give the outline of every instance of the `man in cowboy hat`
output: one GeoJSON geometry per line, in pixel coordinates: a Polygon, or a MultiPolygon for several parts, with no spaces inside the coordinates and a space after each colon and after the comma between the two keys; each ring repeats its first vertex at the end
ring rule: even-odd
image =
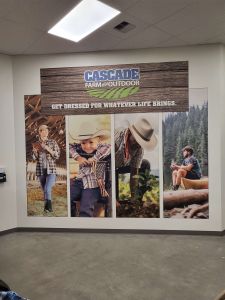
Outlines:
{"type": "Polygon", "coordinates": [[[76,201],[80,201],[80,217],[94,217],[94,212],[95,204],[99,201],[101,197],[106,197],[109,195],[105,189],[103,171],[102,176],[98,176],[96,172],[96,163],[105,159],[110,155],[111,151],[111,145],[106,143],[102,143],[102,141],[109,137],[109,132],[105,130],[99,128],[94,124],[89,122],[85,122],[80,125],[79,134],[75,137],[72,138],[77,142],[71,146],[70,151],[71,156],[74,160],[78,162],[79,166],[79,173],[77,177],[73,182],[71,186],[71,216],[74,217],[75,215],[75,209],[76,201]]]}
{"type": "MultiPolygon", "coordinates": [[[[149,151],[153,150],[157,144],[157,138],[151,125],[149,121],[144,118],[140,118],[133,124],[128,124],[128,128],[117,130],[115,134],[115,162],[116,166],[117,200],[118,198],[118,178],[119,174],[124,173],[130,173],[130,182],[131,200],[137,200],[138,184],[138,179],[136,175],[138,175],[140,171],[144,173],[146,172],[150,173],[150,164],[147,160],[143,160],[144,150],[149,151]]],[[[138,198],[142,199],[144,192],[138,198]]]]}
{"type": "Polygon", "coordinates": [[[201,170],[199,162],[193,155],[194,151],[192,147],[188,145],[182,149],[182,152],[184,159],[181,165],[177,165],[176,163],[172,163],[171,165],[172,175],[173,186],[172,187],[173,190],[178,190],[181,183],[181,178],[185,178],[194,180],[199,179],[201,178],[202,174],[201,175],[201,170]]]}

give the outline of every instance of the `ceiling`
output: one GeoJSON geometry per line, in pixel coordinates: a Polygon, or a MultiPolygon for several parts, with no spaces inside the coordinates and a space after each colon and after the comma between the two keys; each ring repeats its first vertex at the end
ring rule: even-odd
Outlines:
{"type": "Polygon", "coordinates": [[[0,53],[12,55],[45,54],[99,51],[107,50],[136,49],[156,47],[166,47],[205,44],[225,43],[225,0],[100,0],[120,10],[121,14],[87,37],[78,43],[71,42],[67,40],[50,35],[47,32],[51,27],[79,2],[79,0],[0,0],[0,53]],[[115,30],[114,27],[123,21],[136,25],[134,29],[126,33],[115,30]]]}

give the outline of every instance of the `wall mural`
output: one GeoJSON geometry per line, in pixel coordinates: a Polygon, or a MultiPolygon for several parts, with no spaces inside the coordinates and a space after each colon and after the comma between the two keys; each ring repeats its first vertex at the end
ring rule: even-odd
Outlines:
{"type": "Polygon", "coordinates": [[[68,216],[67,201],[67,180],[66,157],[65,119],[65,116],[46,116],[41,113],[41,103],[40,95],[33,96],[25,96],[25,115],[26,149],[27,188],[27,216],[68,216]]]}
{"type": "Polygon", "coordinates": [[[162,138],[163,144],[163,157],[164,167],[163,171],[164,177],[164,192],[163,196],[164,204],[164,216],[167,218],[202,218],[204,219],[209,217],[208,188],[208,110],[207,89],[192,89],[189,94],[189,100],[190,106],[188,112],[169,113],[165,113],[163,117],[163,134],[162,138]]]}
{"type": "Polygon", "coordinates": [[[41,85],[42,95],[25,96],[25,116],[27,171],[27,216],[109,218],[198,218],[207,219],[209,215],[208,190],[208,106],[206,89],[188,89],[188,62],[167,62],[167,63],[48,69],[41,69],[41,85]]]}

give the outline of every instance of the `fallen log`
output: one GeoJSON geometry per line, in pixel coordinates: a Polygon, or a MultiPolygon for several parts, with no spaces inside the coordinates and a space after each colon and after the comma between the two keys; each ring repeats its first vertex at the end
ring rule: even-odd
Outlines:
{"type": "Polygon", "coordinates": [[[204,202],[208,201],[208,189],[195,190],[191,189],[189,190],[188,190],[168,191],[163,193],[164,209],[171,209],[176,207],[180,207],[196,203],[196,204],[200,204],[204,202]]]}
{"type": "Polygon", "coordinates": [[[208,178],[206,177],[203,178],[195,180],[193,180],[185,178],[181,178],[181,186],[185,189],[208,189],[208,178]]]}
{"type": "Polygon", "coordinates": [[[189,213],[187,217],[188,218],[193,218],[196,214],[198,217],[198,214],[206,211],[209,209],[209,204],[207,203],[205,204],[204,204],[196,208],[192,208],[189,213]]]}

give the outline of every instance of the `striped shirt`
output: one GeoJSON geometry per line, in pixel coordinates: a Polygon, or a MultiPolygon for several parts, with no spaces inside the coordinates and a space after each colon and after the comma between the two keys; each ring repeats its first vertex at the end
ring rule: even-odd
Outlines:
{"type": "Polygon", "coordinates": [[[36,168],[36,176],[40,176],[44,175],[46,168],[47,166],[47,174],[56,174],[56,160],[59,159],[60,155],[60,150],[58,145],[56,141],[54,140],[50,140],[45,141],[45,145],[47,145],[53,152],[53,154],[51,154],[46,150],[43,149],[42,151],[37,153],[33,152],[33,159],[37,161],[36,168]]]}
{"type": "MultiPolygon", "coordinates": [[[[89,154],[83,151],[80,144],[75,144],[70,146],[70,156],[76,160],[79,156],[86,158],[86,159],[91,158],[95,159],[97,162],[100,161],[104,160],[106,157],[110,155],[111,151],[111,145],[109,144],[98,144],[97,149],[93,153],[89,154]]],[[[86,166],[80,165],[79,166],[79,173],[77,177],[77,179],[82,179],[84,189],[90,188],[94,188],[99,187],[97,179],[95,170],[93,169],[91,165],[86,166]]]]}
{"type": "Polygon", "coordinates": [[[115,162],[116,168],[124,167],[125,166],[129,166],[133,168],[140,168],[144,153],[144,150],[137,143],[137,147],[134,149],[130,147],[129,148],[128,139],[128,129],[127,129],[120,128],[115,131],[115,162]]]}

